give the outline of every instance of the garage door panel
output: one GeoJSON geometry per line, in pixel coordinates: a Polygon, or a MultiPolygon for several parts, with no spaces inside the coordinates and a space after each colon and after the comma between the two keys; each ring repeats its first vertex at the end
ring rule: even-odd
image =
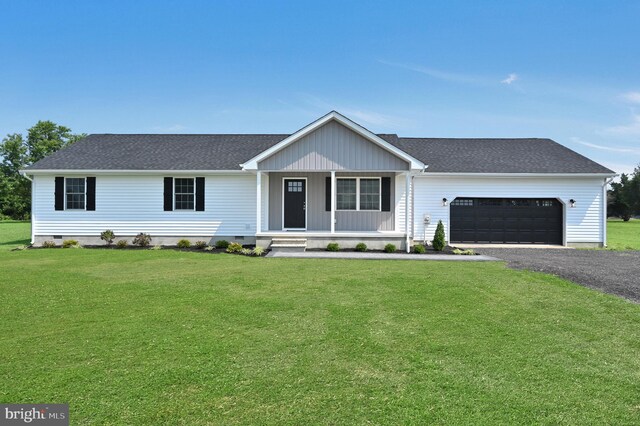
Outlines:
{"type": "Polygon", "coordinates": [[[450,210],[451,226],[451,242],[514,243],[533,243],[562,244],[563,224],[562,206],[556,199],[513,199],[457,198],[451,204],[450,210]]]}

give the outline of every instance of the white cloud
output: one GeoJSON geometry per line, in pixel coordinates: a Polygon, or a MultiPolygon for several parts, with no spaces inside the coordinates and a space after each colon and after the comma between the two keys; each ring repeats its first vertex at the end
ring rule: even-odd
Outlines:
{"type": "Polygon", "coordinates": [[[395,67],[402,68],[427,75],[434,78],[446,81],[464,83],[484,83],[483,79],[477,76],[466,74],[450,72],[412,64],[390,62],[383,60],[378,60],[379,63],[395,67]]]}
{"type": "Polygon", "coordinates": [[[640,148],[617,147],[613,146],[608,146],[600,145],[584,141],[582,139],[575,137],[570,138],[572,141],[588,147],[600,150],[619,153],[623,153],[640,154],[640,148]]]}
{"type": "Polygon", "coordinates": [[[501,83],[505,84],[510,85],[514,82],[519,78],[517,74],[513,73],[510,73],[505,79],[501,80],[501,83]]]}
{"type": "Polygon", "coordinates": [[[640,114],[633,114],[631,123],[624,125],[615,126],[611,127],[605,129],[605,132],[618,135],[625,136],[640,136],[640,114]]]}
{"type": "Polygon", "coordinates": [[[628,92],[621,95],[620,96],[622,99],[626,101],[631,103],[640,104],[640,92],[635,92],[631,91],[633,92],[628,92]]]}

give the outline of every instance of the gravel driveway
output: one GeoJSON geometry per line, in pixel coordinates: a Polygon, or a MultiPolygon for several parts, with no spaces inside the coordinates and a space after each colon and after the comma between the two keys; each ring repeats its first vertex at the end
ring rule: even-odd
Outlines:
{"type": "Polygon", "coordinates": [[[476,253],[495,257],[507,261],[509,266],[515,269],[524,269],[554,274],[585,286],[622,297],[640,304],[640,251],[575,250],[571,249],[530,249],[526,248],[504,249],[490,247],[492,248],[475,248],[476,253]]]}

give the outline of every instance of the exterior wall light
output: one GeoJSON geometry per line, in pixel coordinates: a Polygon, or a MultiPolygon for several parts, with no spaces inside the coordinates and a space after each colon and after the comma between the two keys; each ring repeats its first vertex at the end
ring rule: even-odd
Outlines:
{"type": "Polygon", "coordinates": [[[576,204],[576,200],[574,199],[570,199],[569,201],[571,209],[572,208],[574,208],[576,204]]]}
{"type": "Polygon", "coordinates": [[[447,198],[443,198],[442,200],[442,204],[443,206],[447,206],[447,202],[448,202],[447,198]]]}

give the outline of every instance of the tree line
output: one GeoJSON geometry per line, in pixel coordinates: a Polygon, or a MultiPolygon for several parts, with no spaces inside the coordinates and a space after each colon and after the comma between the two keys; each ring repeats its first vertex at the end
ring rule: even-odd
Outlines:
{"type": "Polygon", "coordinates": [[[608,191],[608,216],[621,217],[624,221],[628,221],[634,216],[640,216],[640,165],[629,175],[623,173],[620,177],[620,182],[611,182],[611,190],[608,191]]]}
{"type": "Polygon", "coordinates": [[[21,170],[56,151],[85,137],[85,134],[74,134],[69,128],[57,124],[51,121],[38,121],[35,125],[27,130],[26,138],[22,133],[8,134],[0,144],[0,219],[26,220],[30,218],[31,206],[31,182],[20,174],[21,170]]]}

